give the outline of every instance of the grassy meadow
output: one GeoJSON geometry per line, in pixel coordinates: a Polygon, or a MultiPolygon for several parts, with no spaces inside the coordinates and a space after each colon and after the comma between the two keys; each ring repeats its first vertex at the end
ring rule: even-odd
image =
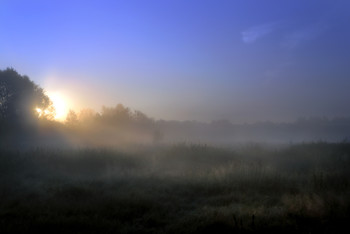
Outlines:
{"type": "Polygon", "coordinates": [[[0,233],[340,233],[349,231],[350,203],[350,144],[346,142],[340,143],[325,143],[321,142],[274,147],[266,147],[256,144],[243,145],[232,148],[225,148],[196,144],[183,144],[148,146],[134,146],[126,150],[106,148],[48,149],[40,148],[23,151],[0,150],[0,233]]]}

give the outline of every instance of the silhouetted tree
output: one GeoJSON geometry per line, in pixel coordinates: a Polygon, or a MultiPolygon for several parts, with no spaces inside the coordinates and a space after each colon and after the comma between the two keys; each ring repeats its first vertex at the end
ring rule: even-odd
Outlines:
{"type": "Polygon", "coordinates": [[[79,113],[78,117],[79,121],[84,123],[88,122],[92,122],[96,117],[97,114],[93,109],[87,108],[83,109],[79,112],[79,113]]]}
{"type": "Polygon", "coordinates": [[[6,70],[0,70],[0,119],[4,121],[9,121],[13,122],[20,121],[29,121],[38,118],[53,119],[54,115],[54,110],[52,103],[47,95],[45,95],[44,90],[37,85],[26,76],[22,76],[15,71],[15,70],[11,68],[7,68],[6,70]]]}
{"type": "Polygon", "coordinates": [[[118,104],[116,107],[112,108],[103,106],[102,109],[101,117],[102,121],[115,124],[118,125],[123,125],[129,123],[132,119],[132,114],[129,108],[121,104],[118,104]]]}
{"type": "Polygon", "coordinates": [[[78,119],[77,115],[74,110],[72,110],[70,109],[67,115],[66,120],[66,124],[71,125],[76,125],[78,123],[78,119]]]}
{"type": "Polygon", "coordinates": [[[135,121],[140,122],[148,121],[149,119],[147,115],[140,111],[136,110],[133,115],[135,121]]]}

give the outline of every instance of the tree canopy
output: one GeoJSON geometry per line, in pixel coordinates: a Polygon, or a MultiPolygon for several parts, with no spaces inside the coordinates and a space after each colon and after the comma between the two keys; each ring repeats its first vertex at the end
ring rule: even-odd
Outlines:
{"type": "Polygon", "coordinates": [[[15,70],[11,68],[8,68],[4,70],[0,70],[0,120],[5,121],[10,121],[14,122],[19,121],[28,121],[39,118],[48,119],[53,119],[54,115],[54,108],[51,101],[42,88],[29,79],[29,77],[25,75],[21,75],[15,70]]]}

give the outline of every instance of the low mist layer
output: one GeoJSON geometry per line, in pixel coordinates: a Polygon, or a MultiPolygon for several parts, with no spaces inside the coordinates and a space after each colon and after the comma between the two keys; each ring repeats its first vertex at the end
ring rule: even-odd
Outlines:
{"type": "Polygon", "coordinates": [[[43,89],[33,83],[28,77],[19,75],[13,68],[0,72],[0,174],[0,230],[4,233],[42,232],[48,233],[212,233],[253,232],[257,233],[276,232],[308,233],[312,231],[318,233],[339,232],[347,227],[350,207],[350,147],[347,139],[350,128],[350,118],[322,118],[300,119],[292,123],[278,123],[266,122],[239,125],[223,120],[206,123],[194,121],[174,121],[156,120],[139,111],[134,111],[121,104],[111,107],[103,107],[100,113],[90,109],[78,111],[70,110],[64,123],[55,120],[55,108],[43,89]]]}
{"type": "Polygon", "coordinates": [[[349,143],[333,144],[319,143],[298,145],[278,150],[267,149],[255,145],[233,149],[226,149],[197,145],[180,144],[169,147],[146,147],[134,149],[134,153],[104,149],[57,150],[39,149],[28,151],[24,153],[0,150],[0,167],[1,171],[0,186],[0,206],[1,230],[5,233],[32,232],[42,232],[59,233],[70,231],[76,233],[151,233],[229,233],[233,232],[274,233],[286,232],[291,233],[337,233],[348,229],[350,182],[350,147],[349,143]]]}
{"type": "Polygon", "coordinates": [[[44,90],[31,81],[27,76],[21,76],[13,69],[8,69],[0,72],[0,93],[1,97],[0,108],[0,123],[1,129],[0,136],[1,140],[0,147],[18,149],[32,148],[37,146],[54,147],[102,147],[126,147],[138,144],[170,144],[178,142],[188,142],[227,146],[255,142],[266,144],[284,144],[319,141],[338,142],[346,140],[350,135],[350,118],[301,118],[295,122],[287,123],[261,122],[253,124],[233,124],[226,120],[213,121],[209,123],[194,121],[177,121],[157,120],[148,116],[144,113],[119,104],[114,107],[103,107],[100,112],[90,109],[85,109],[78,111],[70,110],[64,123],[55,120],[55,108],[50,98],[46,95],[44,90]]]}

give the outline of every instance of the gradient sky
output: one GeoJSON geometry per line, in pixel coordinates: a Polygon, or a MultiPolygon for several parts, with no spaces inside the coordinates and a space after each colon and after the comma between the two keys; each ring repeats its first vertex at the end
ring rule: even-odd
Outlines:
{"type": "Polygon", "coordinates": [[[94,1],[0,0],[0,68],[13,67],[21,74],[25,74],[49,92],[57,92],[67,96],[72,108],[91,107],[99,111],[102,105],[115,106],[118,102],[156,118],[169,119],[209,121],[220,119],[228,119],[236,123],[270,120],[275,121],[291,121],[299,117],[322,116],[350,116],[350,1],[346,0],[283,0],[226,0],[195,0],[161,0],[94,1]]]}

